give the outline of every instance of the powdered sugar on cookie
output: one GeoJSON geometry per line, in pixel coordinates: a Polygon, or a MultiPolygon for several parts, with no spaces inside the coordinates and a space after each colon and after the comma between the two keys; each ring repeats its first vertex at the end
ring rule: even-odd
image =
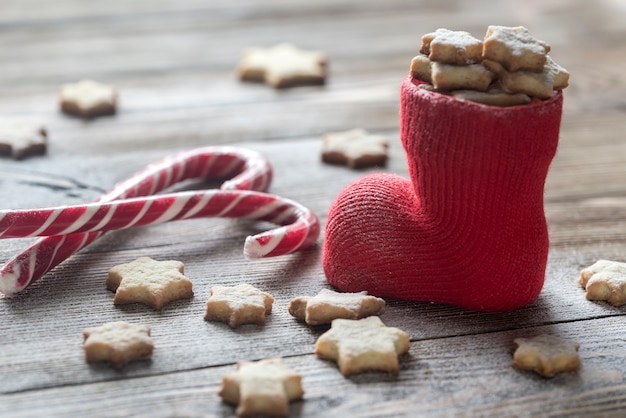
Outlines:
{"type": "Polygon", "coordinates": [[[120,368],[130,361],[145,359],[151,357],[154,346],[150,336],[151,330],[147,325],[133,324],[122,321],[108,322],[100,326],[87,328],[83,330],[85,358],[87,362],[96,362],[105,361],[111,363],[115,368],[120,368]]]}
{"type": "Polygon", "coordinates": [[[615,306],[621,306],[626,304],[626,263],[607,260],[598,260],[597,262],[581,271],[579,279],[579,283],[586,291],[586,298],[589,300],[603,300],[615,306]]]}
{"type": "Polygon", "coordinates": [[[270,48],[263,48],[259,47],[249,48],[243,55],[238,66],[238,72],[240,80],[263,82],[275,88],[281,88],[304,85],[318,85],[325,84],[327,59],[323,52],[303,50],[289,43],[282,43],[270,48]]]}
{"type": "Polygon", "coordinates": [[[90,80],[82,80],[78,82],[66,84],[61,87],[60,94],[60,108],[64,113],[85,118],[90,118],[107,115],[116,114],[117,91],[114,86],[90,80]]]}
{"type": "Polygon", "coordinates": [[[536,39],[531,35],[527,28],[521,26],[515,27],[511,27],[491,25],[487,30],[484,41],[482,54],[484,59],[489,59],[499,62],[506,67],[508,71],[514,71],[523,70],[537,72],[542,72],[544,66],[546,61],[546,55],[550,50],[550,46],[544,42],[536,39]]]}
{"type": "Polygon", "coordinates": [[[513,341],[517,346],[514,356],[513,367],[523,370],[528,370],[533,371],[545,377],[553,377],[556,373],[578,370],[580,365],[580,358],[578,354],[579,344],[553,335],[545,334],[541,334],[530,338],[518,338],[513,341]]]}
{"type": "Polygon", "coordinates": [[[106,283],[107,290],[115,291],[114,304],[125,304],[139,302],[150,306],[156,309],[160,309],[168,303],[175,300],[193,297],[192,282],[184,274],[184,263],[174,260],[159,261],[146,257],[140,257],[133,261],[112,267],[109,271],[106,283]]]}
{"type": "Polygon", "coordinates": [[[430,61],[459,65],[473,64],[482,60],[482,56],[483,42],[473,37],[470,33],[462,31],[454,31],[441,28],[433,32],[423,36],[420,53],[428,57],[430,61]]]}
{"type": "Polygon", "coordinates": [[[303,397],[302,379],[300,375],[283,364],[282,358],[271,358],[256,362],[242,361],[237,364],[237,371],[225,375],[222,380],[222,385],[218,394],[225,401],[238,407],[236,411],[237,416],[286,416],[289,412],[289,402],[303,397]]]}
{"type": "Polygon", "coordinates": [[[31,155],[45,154],[47,149],[47,132],[44,126],[34,121],[26,119],[16,119],[12,120],[0,120],[0,154],[4,154],[11,155],[12,158],[19,160],[31,155]]]}
{"type": "Polygon", "coordinates": [[[321,358],[336,361],[342,374],[346,376],[367,371],[381,371],[397,373],[399,369],[398,356],[407,353],[410,347],[409,337],[405,332],[397,328],[387,327],[376,315],[359,320],[337,319],[332,321],[331,329],[319,337],[316,343],[315,352],[321,358]]]}
{"type": "Polygon", "coordinates": [[[249,284],[244,283],[232,287],[226,286],[215,286],[211,288],[211,295],[206,305],[206,310],[204,319],[208,321],[215,321],[227,323],[232,328],[236,328],[245,324],[252,324],[265,325],[265,317],[271,313],[274,300],[273,296],[256,288],[249,284]]]}

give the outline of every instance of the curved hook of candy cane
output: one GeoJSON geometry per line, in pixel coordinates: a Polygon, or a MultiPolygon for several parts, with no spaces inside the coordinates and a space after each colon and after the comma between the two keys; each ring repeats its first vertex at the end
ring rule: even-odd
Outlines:
{"type": "Polygon", "coordinates": [[[246,238],[243,254],[250,259],[284,255],[307,248],[315,244],[320,232],[319,219],[312,211],[295,201],[263,192],[232,190],[204,190],[206,191],[183,192],[89,204],[36,209],[0,210],[0,239],[42,236],[55,236],[67,234],[117,230],[187,219],[213,217],[261,220],[283,226],[246,238]]]}
{"type": "MultiPolygon", "coordinates": [[[[232,178],[222,184],[221,189],[253,190],[264,191],[268,189],[272,178],[272,167],[266,159],[254,151],[233,147],[205,147],[179,153],[152,164],[124,181],[120,182],[107,193],[99,198],[98,202],[155,194],[181,181],[189,179],[215,179],[232,178]]],[[[0,268],[0,290],[8,295],[17,293],[27,287],[63,261],[101,236],[103,231],[51,236],[40,239],[12,258],[0,268]]]]}
{"type": "Polygon", "coordinates": [[[246,238],[244,249],[244,256],[249,259],[256,259],[264,257],[271,257],[296,252],[313,246],[316,242],[320,232],[320,225],[318,217],[307,208],[297,203],[292,201],[293,215],[296,220],[288,225],[268,231],[252,236],[246,238]]]}

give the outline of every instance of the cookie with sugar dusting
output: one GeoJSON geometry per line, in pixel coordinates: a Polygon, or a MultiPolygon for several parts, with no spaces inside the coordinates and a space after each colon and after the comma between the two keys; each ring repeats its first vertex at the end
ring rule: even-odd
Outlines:
{"type": "Polygon", "coordinates": [[[319,337],[315,346],[315,353],[321,358],[336,361],[342,374],[346,376],[367,371],[380,371],[397,373],[399,369],[398,356],[407,353],[410,347],[409,337],[405,332],[397,328],[385,326],[378,316],[371,316],[360,320],[338,319],[333,320],[330,329],[319,337]]]}
{"type": "Polygon", "coordinates": [[[598,260],[597,262],[581,271],[579,279],[579,283],[586,291],[586,298],[589,300],[603,300],[615,306],[621,306],[626,304],[626,263],[607,260],[598,260]]]}
{"type": "Polygon", "coordinates": [[[326,289],[322,289],[316,296],[310,297],[304,296],[295,298],[291,301],[288,309],[290,314],[299,320],[303,320],[309,325],[318,325],[331,323],[335,319],[341,318],[346,319],[359,319],[370,316],[377,316],[383,313],[385,306],[385,301],[380,298],[368,295],[366,291],[355,293],[341,293],[326,289]]]}
{"type": "Polygon", "coordinates": [[[0,121],[0,154],[9,155],[14,159],[20,160],[32,155],[41,155],[47,153],[47,131],[43,125],[34,121],[27,119],[4,119],[0,121]]]}
{"type": "Polygon", "coordinates": [[[517,346],[514,355],[513,367],[524,370],[533,371],[545,377],[553,377],[556,373],[578,370],[580,365],[580,358],[578,354],[579,344],[559,337],[547,334],[543,334],[530,338],[518,338],[513,341],[517,346]]]}
{"type": "Polygon", "coordinates": [[[439,28],[434,32],[423,35],[420,49],[420,53],[426,56],[432,61],[448,64],[457,65],[463,65],[479,63],[482,59],[483,42],[473,37],[469,32],[461,31],[454,31],[443,28],[439,28]]]}
{"type": "Polygon", "coordinates": [[[253,324],[264,325],[266,321],[266,315],[271,314],[274,300],[273,296],[266,292],[260,290],[249,284],[240,284],[232,287],[226,286],[213,286],[211,289],[211,295],[206,305],[206,310],[204,319],[208,321],[215,321],[227,323],[232,328],[236,328],[245,324],[253,324]]]}
{"type": "Polygon", "coordinates": [[[348,131],[327,133],[323,138],[321,157],[322,161],[329,164],[345,165],[353,169],[357,169],[375,166],[382,166],[386,165],[388,158],[389,141],[385,136],[372,134],[363,129],[353,129],[348,131]]]}
{"type": "Polygon", "coordinates": [[[270,48],[254,47],[245,51],[238,65],[238,75],[241,80],[246,81],[264,82],[275,88],[281,88],[305,85],[319,85],[324,84],[326,79],[327,57],[323,52],[303,50],[289,43],[282,43],[270,48]]]}
{"type": "Polygon", "coordinates": [[[117,109],[117,91],[114,86],[87,79],[74,83],[65,84],[61,87],[59,100],[61,109],[64,113],[89,119],[99,116],[112,115],[116,113],[117,109]]]}
{"type": "Polygon", "coordinates": [[[431,74],[432,68],[432,64],[429,58],[425,55],[416,55],[411,61],[410,68],[410,72],[413,78],[428,83],[432,83],[431,74]]]}
{"type": "Polygon", "coordinates": [[[222,380],[222,385],[218,394],[224,401],[237,406],[236,412],[237,416],[287,416],[289,412],[289,402],[302,398],[304,394],[301,375],[291,369],[284,364],[281,358],[272,358],[254,362],[244,361],[237,363],[237,370],[224,376],[222,380]]]}
{"type": "Polygon", "coordinates": [[[483,43],[483,50],[482,55],[484,59],[495,61],[502,65],[510,72],[520,71],[542,72],[546,61],[546,56],[550,51],[550,46],[545,42],[535,39],[524,26],[510,27],[494,25],[489,25],[483,43]]]}
{"type": "Polygon", "coordinates": [[[114,304],[143,303],[159,310],[168,303],[175,300],[189,298],[193,296],[192,282],[184,274],[184,263],[174,260],[158,261],[147,257],[140,257],[133,261],[115,266],[109,270],[106,285],[107,289],[115,292],[114,304]]]}
{"type": "Polygon", "coordinates": [[[151,330],[149,326],[137,324],[132,324],[124,321],[108,322],[98,327],[93,327],[85,328],[83,332],[85,358],[87,362],[110,362],[115,368],[120,368],[131,361],[147,359],[151,357],[154,347],[151,337],[151,330]]]}
{"type": "Polygon", "coordinates": [[[431,61],[429,58],[423,55],[418,55],[412,59],[410,70],[412,76],[417,79],[432,84],[434,91],[447,91],[464,89],[465,90],[487,91],[497,75],[480,64],[458,65],[454,65],[431,61]]]}

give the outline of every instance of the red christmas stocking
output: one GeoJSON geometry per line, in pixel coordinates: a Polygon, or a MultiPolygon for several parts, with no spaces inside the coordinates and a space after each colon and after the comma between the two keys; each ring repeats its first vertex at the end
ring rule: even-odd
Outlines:
{"type": "Polygon", "coordinates": [[[324,246],[323,265],[328,281],[340,290],[352,292],[366,290],[371,294],[411,300],[447,303],[478,311],[508,311],[525,306],[537,297],[543,286],[549,243],[543,204],[544,185],[548,169],[557,148],[563,98],[559,91],[546,101],[537,100],[527,105],[504,108],[476,104],[418,88],[419,82],[407,77],[401,87],[401,138],[407,155],[410,179],[388,174],[369,175],[348,186],[333,203],[328,214],[324,246]]]}

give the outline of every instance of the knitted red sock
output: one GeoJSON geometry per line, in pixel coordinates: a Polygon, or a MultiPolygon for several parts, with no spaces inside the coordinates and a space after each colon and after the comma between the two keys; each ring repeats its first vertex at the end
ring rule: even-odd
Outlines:
{"type": "Polygon", "coordinates": [[[324,270],[329,282],[343,291],[367,291],[374,295],[421,301],[441,302],[481,311],[507,311],[525,306],[537,297],[543,286],[549,243],[543,205],[544,184],[548,169],[557,147],[562,107],[562,94],[557,92],[551,99],[508,108],[490,107],[419,89],[409,76],[401,86],[401,138],[407,155],[411,180],[388,174],[374,174],[361,179],[346,188],[331,206],[327,220],[323,259],[324,270]]]}

